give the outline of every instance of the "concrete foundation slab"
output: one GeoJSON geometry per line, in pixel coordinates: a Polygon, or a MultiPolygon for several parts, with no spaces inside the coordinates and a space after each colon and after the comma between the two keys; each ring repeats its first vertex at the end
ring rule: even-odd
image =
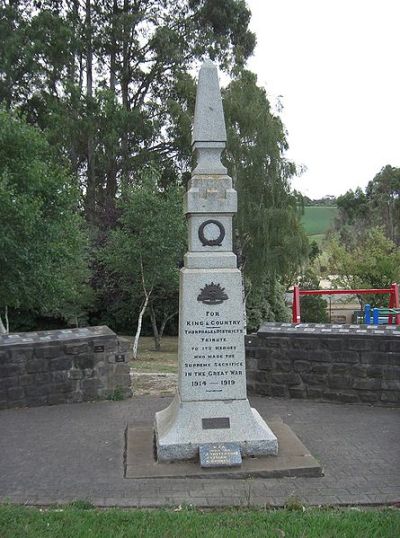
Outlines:
{"type": "Polygon", "coordinates": [[[168,463],[157,462],[155,458],[154,431],[150,425],[128,425],[126,432],[125,478],[129,479],[150,478],[232,478],[241,479],[250,477],[267,478],[292,477],[318,477],[323,476],[323,471],[319,462],[314,458],[288,425],[284,424],[280,418],[269,420],[269,425],[278,439],[279,445],[279,454],[275,456],[244,458],[241,467],[201,468],[199,461],[194,460],[168,463]]]}

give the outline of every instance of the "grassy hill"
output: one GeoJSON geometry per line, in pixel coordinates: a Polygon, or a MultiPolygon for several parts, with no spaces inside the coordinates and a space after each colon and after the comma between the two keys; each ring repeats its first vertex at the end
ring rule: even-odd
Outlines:
{"type": "Polygon", "coordinates": [[[337,207],[333,206],[307,206],[301,221],[307,235],[309,236],[310,240],[315,240],[319,243],[325,234],[332,225],[337,214],[337,207]]]}

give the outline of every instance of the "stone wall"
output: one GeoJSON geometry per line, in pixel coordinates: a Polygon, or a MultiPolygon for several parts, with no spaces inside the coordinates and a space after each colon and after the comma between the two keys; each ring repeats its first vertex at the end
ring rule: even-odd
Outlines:
{"type": "Polygon", "coordinates": [[[129,366],[126,362],[126,356],[120,346],[116,335],[106,326],[75,329],[9,334],[0,336],[0,409],[24,406],[34,406],[67,403],[110,398],[124,398],[132,396],[129,366]]]}
{"type": "Polygon", "coordinates": [[[249,393],[269,396],[303,398],[351,403],[366,403],[378,405],[400,406],[400,327],[391,326],[330,325],[314,324],[265,323],[257,334],[246,336],[247,384],[249,393]]]}

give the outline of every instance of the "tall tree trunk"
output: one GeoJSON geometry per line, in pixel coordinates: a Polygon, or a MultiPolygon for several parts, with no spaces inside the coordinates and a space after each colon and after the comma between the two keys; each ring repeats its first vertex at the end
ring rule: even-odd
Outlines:
{"type": "MultiPolygon", "coordinates": [[[[129,56],[130,28],[128,14],[129,16],[130,0],[124,0],[123,5],[123,18],[122,45],[122,62],[121,85],[121,92],[123,108],[128,112],[130,110],[129,91],[130,70],[129,67],[129,56]]],[[[125,131],[122,133],[121,148],[122,160],[121,167],[122,169],[121,184],[123,191],[128,186],[129,180],[129,166],[128,162],[129,156],[128,133],[129,132],[125,131]]]]}
{"type": "Polygon", "coordinates": [[[392,198],[389,194],[388,211],[389,232],[389,236],[392,241],[395,242],[394,219],[393,217],[394,211],[394,205],[392,199],[392,198]]]}
{"type": "Polygon", "coordinates": [[[151,305],[150,308],[150,317],[152,325],[155,348],[156,351],[160,351],[160,341],[161,339],[160,334],[158,330],[156,317],[153,305],[151,305]]]}
{"type": "Polygon", "coordinates": [[[117,52],[116,31],[115,27],[116,23],[116,18],[118,14],[118,4],[117,0],[113,0],[113,7],[111,27],[111,36],[110,59],[110,77],[109,79],[110,89],[115,95],[116,83],[116,56],[117,52]]]}
{"type": "Polygon", "coordinates": [[[177,315],[177,311],[172,313],[168,315],[164,315],[159,330],[157,325],[157,321],[153,305],[150,305],[150,317],[152,325],[154,341],[155,343],[155,350],[160,352],[161,348],[161,342],[167,322],[171,319],[177,315]]]}
{"type": "Polygon", "coordinates": [[[95,221],[96,199],[96,188],[95,165],[93,129],[92,107],[93,93],[93,61],[92,38],[91,0],[86,0],[85,18],[86,36],[86,91],[88,116],[89,122],[87,138],[87,181],[86,204],[86,216],[88,221],[92,223],[95,221]]]}
{"type": "Polygon", "coordinates": [[[91,99],[93,96],[93,62],[92,39],[92,30],[91,7],[91,0],[86,0],[85,20],[86,34],[86,73],[87,95],[88,99],[91,99]]]}
{"type": "Polygon", "coordinates": [[[164,316],[164,317],[161,324],[159,332],[160,342],[161,342],[167,322],[178,314],[178,311],[176,311],[168,316],[164,316]]]}
{"type": "Polygon", "coordinates": [[[132,348],[132,351],[133,359],[137,359],[138,347],[139,340],[140,336],[143,317],[144,314],[147,307],[151,291],[149,294],[146,294],[145,299],[143,303],[138,317],[138,321],[137,328],[132,348]]]}
{"type": "MultiPolygon", "coordinates": [[[[106,183],[105,204],[107,215],[107,219],[109,222],[114,220],[115,206],[115,202],[118,188],[117,179],[117,154],[116,156],[117,147],[110,149],[107,173],[106,174],[106,183]]],[[[118,13],[118,4],[117,0],[113,0],[113,8],[111,26],[110,66],[109,81],[110,89],[114,96],[116,95],[116,71],[117,67],[116,62],[117,49],[116,30],[115,26],[118,13]]]]}
{"type": "Polygon", "coordinates": [[[147,291],[145,280],[142,258],[140,257],[141,274],[142,286],[145,298],[140,311],[138,319],[138,323],[133,345],[132,352],[134,360],[137,358],[138,346],[142,323],[143,316],[147,307],[153,288],[150,289],[150,291],[147,291]]]}
{"type": "Polygon", "coordinates": [[[116,196],[118,191],[117,172],[117,163],[115,155],[110,155],[110,159],[108,164],[108,168],[106,176],[105,208],[107,213],[107,220],[110,224],[114,223],[115,219],[116,196]]]}
{"type": "Polygon", "coordinates": [[[6,306],[4,315],[5,325],[4,324],[1,315],[0,318],[0,334],[8,334],[9,332],[9,325],[8,310],[8,306],[6,306]]]}
{"type": "Polygon", "coordinates": [[[83,63],[83,55],[82,50],[80,50],[79,55],[79,95],[81,96],[83,93],[83,81],[84,77],[83,72],[84,72],[83,63]]]}
{"type": "Polygon", "coordinates": [[[122,65],[121,82],[122,102],[125,109],[129,111],[129,54],[130,32],[129,16],[130,2],[129,0],[124,0],[123,5],[123,26],[122,37],[123,41],[122,44],[122,65]]]}
{"type": "MultiPolygon", "coordinates": [[[[74,107],[74,92],[73,88],[77,85],[77,72],[78,54],[78,50],[81,48],[80,45],[76,49],[71,51],[71,56],[68,64],[67,75],[71,91],[69,96],[70,100],[71,112],[74,118],[75,125],[77,125],[76,111],[74,107]]],[[[69,155],[73,170],[76,176],[78,176],[79,160],[76,142],[75,138],[72,138],[70,144],[69,155]]],[[[81,27],[79,15],[79,0],[73,0],[72,4],[73,24],[75,32],[79,35],[80,33],[81,27]]]]}

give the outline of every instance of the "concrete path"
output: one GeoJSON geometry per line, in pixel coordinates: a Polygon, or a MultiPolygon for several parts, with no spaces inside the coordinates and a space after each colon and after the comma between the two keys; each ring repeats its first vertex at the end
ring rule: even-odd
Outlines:
{"type": "Polygon", "coordinates": [[[154,413],[167,406],[171,398],[137,397],[129,401],[76,404],[0,411],[0,501],[45,505],[86,499],[99,506],[130,506],[145,507],[191,505],[204,507],[231,506],[282,506],[291,496],[306,504],[379,504],[400,502],[400,409],[380,408],[355,405],[340,405],[297,400],[253,398],[252,403],[266,420],[270,417],[279,415],[294,431],[323,466],[326,475],[320,478],[250,479],[246,480],[156,479],[136,480],[123,478],[124,431],[127,423],[147,424],[153,421],[154,413]]]}

